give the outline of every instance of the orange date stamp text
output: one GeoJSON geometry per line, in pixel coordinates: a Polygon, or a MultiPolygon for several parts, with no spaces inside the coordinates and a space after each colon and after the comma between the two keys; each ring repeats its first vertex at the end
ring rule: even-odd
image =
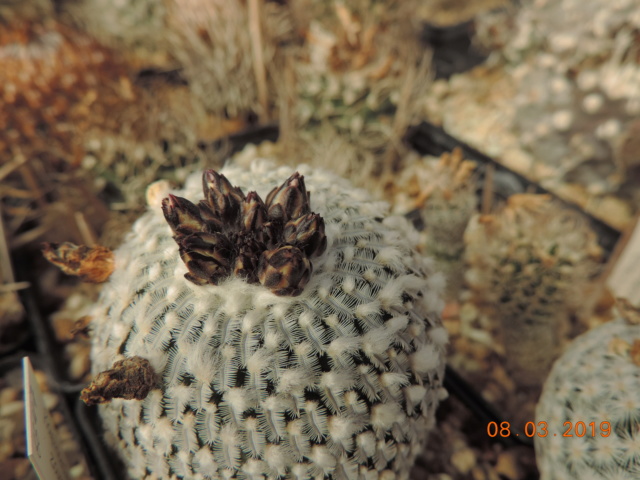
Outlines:
{"type": "MultiPolygon", "coordinates": [[[[525,424],[522,432],[527,437],[531,438],[536,436],[541,437],[553,436],[570,437],[598,436],[607,437],[611,435],[611,424],[607,420],[599,423],[595,422],[586,423],[581,421],[575,422],[567,421],[563,423],[560,433],[549,433],[548,423],[544,421],[534,422],[530,421],[525,424]]],[[[487,433],[489,437],[503,437],[519,436],[521,433],[513,430],[510,421],[497,422],[493,421],[487,424],[487,433]]]]}

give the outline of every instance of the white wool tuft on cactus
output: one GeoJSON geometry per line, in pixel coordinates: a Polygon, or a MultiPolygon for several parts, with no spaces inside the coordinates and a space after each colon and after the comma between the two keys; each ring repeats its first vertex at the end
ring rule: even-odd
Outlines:
{"type": "Polygon", "coordinates": [[[536,423],[538,431],[544,426],[546,435],[535,435],[536,457],[542,480],[579,480],[583,479],[628,480],[640,478],[640,317],[637,312],[627,311],[622,317],[602,325],[577,338],[555,364],[546,382],[536,412],[536,423]]]}
{"type": "Polygon", "coordinates": [[[231,165],[188,178],[184,190],[159,195],[156,187],[148,197],[150,206],[113,257],[113,269],[91,317],[94,382],[82,393],[86,402],[97,403],[109,439],[125,461],[131,478],[179,479],[407,479],[416,457],[424,448],[438,402],[447,395],[442,386],[447,335],[441,324],[443,279],[414,248],[415,233],[403,218],[388,216],[387,207],[333,174],[301,165],[292,176],[290,169],[257,159],[249,168],[231,165]]]}

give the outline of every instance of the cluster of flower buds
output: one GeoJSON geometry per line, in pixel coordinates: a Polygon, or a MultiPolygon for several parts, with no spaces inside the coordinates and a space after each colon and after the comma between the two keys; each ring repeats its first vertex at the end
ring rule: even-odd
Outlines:
{"type": "Polygon", "coordinates": [[[187,279],[198,285],[211,284],[217,285],[232,274],[243,277],[250,283],[260,283],[278,295],[299,295],[310,278],[312,267],[309,258],[323,254],[327,244],[322,216],[310,211],[309,196],[306,190],[303,176],[296,172],[279,187],[273,188],[264,202],[256,192],[243,193],[240,188],[232,186],[226,177],[212,170],[206,170],[203,176],[203,189],[205,198],[196,205],[186,199],[172,195],[162,201],[163,213],[174,233],[174,238],[179,246],[181,258],[188,268],[187,279]]]}

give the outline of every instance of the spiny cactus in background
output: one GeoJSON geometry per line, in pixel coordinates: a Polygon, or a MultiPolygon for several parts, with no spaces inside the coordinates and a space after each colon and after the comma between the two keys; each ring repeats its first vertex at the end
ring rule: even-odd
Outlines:
{"type": "Polygon", "coordinates": [[[422,214],[426,227],[426,234],[425,252],[435,258],[438,269],[446,273],[448,294],[452,299],[456,296],[463,282],[464,232],[477,207],[476,185],[472,174],[476,165],[472,162],[464,160],[460,148],[450,153],[444,153],[439,160],[425,161],[419,180],[422,188],[420,199],[424,204],[422,214]]]}
{"type": "Polygon", "coordinates": [[[376,1],[330,2],[296,0],[290,3],[296,28],[304,33],[305,41],[300,49],[291,53],[291,60],[280,84],[283,101],[283,122],[293,124],[288,130],[300,132],[294,140],[303,144],[302,150],[313,149],[319,135],[329,138],[318,147],[323,150],[325,143],[345,144],[341,149],[350,155],[328,156],[322,151],[314,152],[314,158],[338,172],[363,183],[380,170],[382,165],[391,165],[402,149],[401,137],[421,107],[420,98],[429,85],[428,62],[421,57],[423,50],[419,45],[419,28],[413,24],[412,8],[419,2],[376,1]],[[385,162],[379,160],[386,155],[385,162]]]}
{"type": "Polygon", "coordinates": [[[277,2],[268,1],[246,2],[234,0],[122,0],[115,2],[107,0],[63,0],[63,5],[74,21],[107,45],[121,48],[131,63],[141,68],[179,69],[193,96],[209,112],[234,118],[249,112],[264,114],[275,104],[275,97],[263,98],[275,90],[271,69],[276,68],[275,56],[277,48],[292,38],[292,26],[286,7],[277,2]]]}
{"type": "Polygon", "coordinates": [[[447,299],[456,300],[462,286],[464,269],[464,232],[472,215],[477,212],[476,178],[473,174],[475,167],[474,162],[463,159],[462,151],[457,147],[451,153],[445,152],[439,157],[423,157],[415,153],[410,153],[403,158],[403,168],[385,187],[386,193],[391,197],[395,212],[404,213],[418,210],[426,229],[421,232],[422,242],[422,251],[435,259],[438,271],[443,272],[447,279],[447,299]]]}
{"type": "Polygon", "coordinates": [[[618,319],[604,324],[575,339],[564,354],[557,360],[545,384],[536,412],[536,422],[546,422],[548,432],[546,436],[535,435],[536,457],[542,480],[579,480],[596,478],[606,480],[631,480],[640,478],[640,315],[638,311],[628,310],[618,319]]]}
{"type": "Polygon", "coordinates": [[[507,357],[507,366],[521,385],[540,386],[558,352],[560,333],[568,328],[568,316],[572,307],[577,308],[577,302],[584,302],[585,290],[601,253],[594,234],[576,215],[554,203],[545,195],[518,194],[509,198],[507,206],[498,214],[473,217],[465,234],[467,270],[465,280],[477,302],[499,319],[501,333],[507,357]]]}
{"type": "Polygon", "coordinates": [[[271,1],[211,0],[172,0],[168,2],[167,35],[170,41],[169,53],[183,69],[183,73],[195,97],[210,111],[234,117],[251,112],[258,112],[261,116],[268,115],[276,102],[273,71],[281,66],[276,60],[278,50],[285,43],[292,39],[293,29],[286,6],[271,1]]]}
{"type": "Polygon", "coordinates": [[[59,4],[63,14],[69,17],[73,23],[89,33],[100,42],[121,51],[123,55],[134,63],[138,63],[144,67],[165,67],[170,65],[170,60],[166,51],[168,44],[166,32],[166,2],[155,0],[139,0],[135,1],[125,0],[110,1],[100,0],[61,0],[59,4]]]}
{"type": "Polygon", "coordinates": [[[224,478],[353,479],[406,479],[433,426],[435,407],[446,394],[442,386],[446,332],[439,322],[443,276],[432,273],[430,262],[414,252],[415,233],[403,217],[387,216],[387,206],[332,174],[302,166],[289,180],[277,187],[292,171],[258,159],[247,168],[233,165],[204,175],[204,201],[194,204],[202,195],[201,175],[189,177],[184,190],[162,201],[157,192],[149,197],[151,207],[115,254],[115,267],[92,314],[92,366],[96,379],[83,395],[87,402],[104,402],[99,408],[109,439],[125,460],[132,478],[220,479],[224,478]],[[283,249],[291,253],[273,261],[283,249]]]}

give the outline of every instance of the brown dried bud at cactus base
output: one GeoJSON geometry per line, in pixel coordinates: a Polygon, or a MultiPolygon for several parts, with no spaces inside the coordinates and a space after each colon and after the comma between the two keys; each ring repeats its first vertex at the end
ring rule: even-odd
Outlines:
{"type": "Polygon", "coordinates": [[[115,362],[112,368],[102,372],[81,392],[81,400],[90,405],[105,403],[115,398],[143,400],[157,383],[157,377],[149,361],[139,356],[135,356],[115,362]]]}
{"type": "Polygon", "coordinates": [[[205,198],[196,205],[186,199],[172,195],[162,201],[162,212],[174,233],[174,237],[180,248],[180,255],[189,270],[185,277],[197,285],[218,284],[232,274],[243,277],[250,283],[260,283],[279,295],[298,295],[307,283],[312,269],[309,258],[323,253],[327,244],[323,220],[320,215],[310,212],[309,195],[306,189],[303,176],[296,172],[280,186],[273,189],[264,203],[256,192],[250,192],[246,195],[237,187],[232,186],[226,177],[212,170],[206,170],[203,176],[203,191],[205,198]]]}
{"type": "Polygon", "coordinates": [[[114,256],[111,250],[102,246],[88,247],[80,244],[80,246],[67,242],[61,244],[49,243],[43,243],[43,254],[47,260],[57,266],[66,274],[80,276],[83,281],[94,283],[101,283],[106,281],[114,270],[114,256]]]}

